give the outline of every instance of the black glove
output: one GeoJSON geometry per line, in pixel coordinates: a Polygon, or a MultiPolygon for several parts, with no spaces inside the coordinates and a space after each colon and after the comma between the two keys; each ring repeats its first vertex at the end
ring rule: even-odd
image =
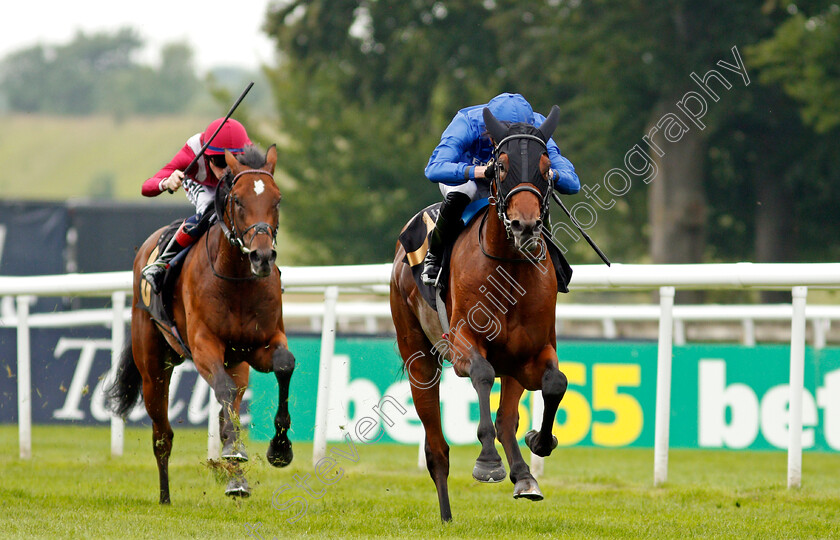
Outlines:
{"type": "Polygon", "coordinates": [[[487,165],[484,174],[485,178],[489,180],[494,180],[496,175],[496,165],[493,159],[487,165]]]}

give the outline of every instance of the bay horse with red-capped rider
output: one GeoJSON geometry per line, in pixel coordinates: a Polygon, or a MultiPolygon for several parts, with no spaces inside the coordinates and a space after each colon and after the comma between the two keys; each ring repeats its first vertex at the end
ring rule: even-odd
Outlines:
{"type": "Polygon", "coordinates": [[[281,194],[273,178],[277,157],[276,146],[271,146],[265,155],[251,146],[238,159],[227,150],[224,157],[229,171],[217,189],[215,209],[217,220],[184,259],[180,274],[172,287],[171,313],[175,328],[169,330],[148,312],[150,289],[140,272],[154,257],[163,228],[153,233],[139,249],[133,267],[134,276],[131,339],[123,353],[113,382],[107,392],[114,412],[124,417],[133,408],[141,392],[152,423],[154,455],[158,465],[161,505],[170,503],[168,463],[173,443],[173,432],[168,415],[169,383],[174,367],[191,357],[199,374],[208,384],[222,407],[219,417],[222,446],[221,456],[231,474],[225,493],[232,496],[249,496],[250,488],[238,464],[249,458],[240,437],[239,408],[249,380],[249,366],[260,372],[273,372],[278,382],[279,403],[275,418],[275,434],[269,444],[267,459],[273,466],[284,467],[293,460],[292,446],[287,434],[290,424],[288,401],[290,379],[295,365],[295,358],[289,350],[282,317],[281,276],[275,264],[279,205],[281,194]]]}

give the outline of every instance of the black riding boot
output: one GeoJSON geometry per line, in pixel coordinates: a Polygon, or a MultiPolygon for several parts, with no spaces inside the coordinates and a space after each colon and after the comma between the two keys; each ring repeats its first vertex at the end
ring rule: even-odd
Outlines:
{"type": "Polygon", "coordinates": [[[150,284],[151,288],[155,294],[159,294],[166,268],[168,268],[170,261],[185,248],[175,240],[174,234],[171,240],[155,261],[143,268],[142,273],[145,280],[150,284]]]}
{"type": "Polygon", "coordinates": [[[456,239],[463,227],[461,220],[461,216],[464,210],[470,202],[470,196],[457,192],[451,192],[444,198],[435,227],[429,236],[429,247],[424,262],[424,267],[421,277],[424,284],[437,287],[440,274],[444,248],[456,239]]]}

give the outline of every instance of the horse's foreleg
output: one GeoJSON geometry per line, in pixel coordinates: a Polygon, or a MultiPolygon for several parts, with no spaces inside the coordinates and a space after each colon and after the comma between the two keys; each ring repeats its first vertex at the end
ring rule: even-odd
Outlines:
{"type": "MultiPolygon", "coordinates": [[[[224,369],[220,363],[212,367],[213,371],[205,378],[208,382],[221,406],[220,419],[220,434],[222,442],[221,458],[229,462],[227,471],[229,480],[225,490],[225,494],[234,497],[248,497],[250,493],[250,487],[238,463],[248,460],[248,456],[240,437],[239,409],[244,392],[247,386],[249,365],[243,363],[224,369]]],[[[196,363],[200,373],[207,369],[205,364],[200,365],[196,363]]]]}
{"type": "Polygon", "coordinates": [[[544,405],[543,416],[539,433],[533,430],[526,434],[525,442],[534,454],[544,457],[549,455],[557,445],[557,439],[553,436],[552,431],[558,407],[567,389],[567,377],[558,369],[556,352],[553,347],[547,346],[540,354],[540,358],[545,366],[541,382],[544,405]]]}
{"type": "Polygon", "coordinates": [[[223,369],[219,369],[211,377],[210,385],[222,409],[220,419],[220,433],[223,444],[221,455],[222,459],[247,460],[247,456],[244,452],[239,438],[238,413],[234,408],[238,392],[237,386],[233,380],[223,369]]]}
{"type": "Polygon", "coordinates": [[[470,358],[469,376],[478,396],[479,412],[480,416],[477,432],[477,436],[482,446],[482,449],[474,467],[473,477],[480,482],[500,482],[505,478],[506,472],[495,446],[496,431],[492,422],[489,398],[495,378],[495,371],[490,363],[482,356],[475,351],[470,358]]]}
{"type": "Polygon", "coordinates": [[[213,391],[216,399],[221,406],[220,419],[220,433],[222,444],[221,458],[242,461],[248,460],[239,437],[239,405],[247,383],[247,365],[242,363],[225,370],[223,362],[224,350],[220,343],[217,348],[212,349],[206,345],[202,347],[194,346],[194,362],[197,370],[213,391]],[[238,385],[230,374],[236,375],[242,386],[238,385]]]}
{"type": "Polygon", "coordinates": [[[519,402],[524,389],[518,381],[512,377],[502,376],[501,381],[501,388],[500,405],[496,415],[496,423],[497,437],[505,451],[510,469],[510,478],[514,485],[514,498],[524,497],[533,500],[542,500],[543,498],[537,482],[533,476],[520,451],[516,436],[519,423],[519,402]]]}
{"type": "Polygon", "coordinates": [[[284,467],[291,463],[293,456],[292,445],[287,433],[290,427],[290,417],[288,403],[290,380],[295,367],[295,359],[293,355],[285,345],[280,345],[275,350],[272,356],[272,367],[278,383],[279,400],[277,412],[274,420],[275,434],[269,445],[267,456],[269,463],[276,467],[284,467]]]}
{"type": "Polygon", "coordinates": [[[217,391],[217,398],[223,406],[220,412],[220,433],[223,445],[221,455],[223,459],[235,461],[248,461],[248,456],[244,444],[241,439],[241,425],[239,415],[242,399],[247,388],[249,376],[249,365],[243,362],[227,368],[225,372],[234,387],[232,392],[227,381],[223,382],[222,399],[231,400],[222,402],[217,391]]]}

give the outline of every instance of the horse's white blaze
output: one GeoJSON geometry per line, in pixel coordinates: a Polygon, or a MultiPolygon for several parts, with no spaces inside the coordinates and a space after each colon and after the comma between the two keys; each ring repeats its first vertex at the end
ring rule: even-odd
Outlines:
{"type": "Polygon", "coordinates": [[[265,186],[262,180],[257,180],[254,185],[254,190],[256,194],[256,195],[260,195],[265,189],[265,186]]]}

